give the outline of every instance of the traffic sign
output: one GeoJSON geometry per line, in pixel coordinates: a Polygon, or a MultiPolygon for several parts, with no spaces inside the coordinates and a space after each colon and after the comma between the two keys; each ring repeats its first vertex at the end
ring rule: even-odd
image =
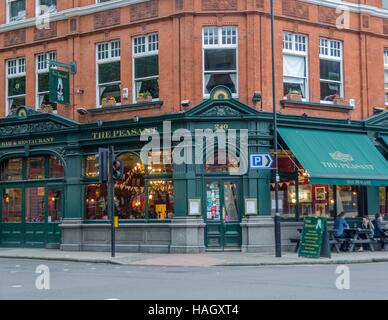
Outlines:
{"type": "Polygon", "coordinates": [[[274,161],[271,155],[269,154],[251,154],[250,157],[250,167],[253,169],[269,169],[271,168],[274,161]]]}

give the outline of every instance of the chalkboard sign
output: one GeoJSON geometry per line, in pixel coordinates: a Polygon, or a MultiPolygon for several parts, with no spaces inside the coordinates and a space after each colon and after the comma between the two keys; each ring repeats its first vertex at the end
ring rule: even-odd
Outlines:
{"type": "Polygon", "coordinates": [[[305,217],[304,223],[299,250],[299,257],[303,257],[314,258],[324,257],[331,258],[331,254],[327,226],[327,219],[319,217],[305,217]]]}

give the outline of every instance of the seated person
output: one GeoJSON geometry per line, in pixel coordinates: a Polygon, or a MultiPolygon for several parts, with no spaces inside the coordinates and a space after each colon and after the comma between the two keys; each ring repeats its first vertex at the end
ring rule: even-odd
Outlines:
{"type": "Polygon", "coordinates": [[[335,220],[334,225],[334,233],[335,237],[342,238],[343,238],[346,236],[345,229],[348,229],[349,227],[349,226],[344,217],[345,217],[345,212],[341,212],[337,217],[335,220]]]}
{"type": "MultiPolygon", "coordinates": [[[[345,212],[341,212],[337,217],[335,220],[334,225],[334,236],[337,238],[345,238],[346,236],[345,229],[347,229],[350,227],[349,226],[344,217],[345,217],[345,212]]],[[[346,241],[344,241],[341,246],[341,250],[343,251],[347,251],[349,247],[349,243],[346,241]]]]}
{"type": "Polygon", "coordinates": [[[383,228],[383,216],[379,213],[375,215],[375,220],[372,222],[375,230],[374,235],[376,238],[387,237],[388,235],[388,234],[387,230],[383,228]]]}
{"type": "MultiPolygon", "coordinates": [[[[358,229],[363,230],[368,230],[371,237],[373,238],[374,234],[374,227],[370,220],[368,215],[364,215],[363,219],[361,223],[358,228],[358,229]]],[[[366,244],[362,244],[359,249],[359,251],[363,251],[368,245],[366,244]]],[[[362,239],[367,240],[367,235],[365,234],[361,234],[360,237],[362,239]]]]}

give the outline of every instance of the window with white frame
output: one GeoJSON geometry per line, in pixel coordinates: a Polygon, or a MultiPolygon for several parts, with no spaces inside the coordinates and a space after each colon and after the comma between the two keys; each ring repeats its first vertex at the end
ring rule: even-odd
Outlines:
{"type": "Polygon", "coordinates": [[[15,110],[17,107],[25,105],[26,89],[26,67],[25,58],[18,58],[6,61],[6,74],[7,78],[6,87],[6,100],[7,108],[6,113],[7,115],[15,110]]]}
{"type": "Polygon", "coordinates": [[[55,110],[56,105],[50,103],[49,98],[49,72],[50,66],[48,62],[57,60],[57,56],[55,51],[50,51],[52,52],[44,53],[36,55],[36,90],[37,94],[36,99],[36,103],[37,109],[45,105],[51,105],[55,110]]]}
{"type": "Polygon", "coordinates": [[[26,18],[26,0],[7,0],[7,21],[10,22],[18,21],[26,18]]]}
{"type": "Polygon", "coordinates": [[[388,49],[387,47],[384,51],[384,74],[385,92],[385,104],[388,105],[388,49]]]}
{"type": "Polygon", "coordinates": [[[343,70],[342,72],[343,64],[343,46],[341,41],[324,38],[320,38],[320,91],[321,101],[333,101],[338,98],[343,97],[343,70]]]}
{"type": "Polygon", "coordinates": [[[388,9],[388,0],[382,0],[382,6],[384,9],[388,9]]]}
{"type": "Polygon", "coordinates": [[[204,97],[208,98],[210,93],[213,88],[219,85],[223,85],[229,88],[234,96],[237,96],[238,92],[238,72],[237,68],[238,54],[238,40],[237,27],[233,26],[226,26],[222,27],[207,27],[203,28],[203,89],[204,97]]]}
{"type": "Polygon", "coordinates": [[[283,34],[283,79],[284,95],[286,96],[291,93],[297,94],[301,95],[303,99],[307,100],[308,98],[308,37],[304,35],[285,32],[283,34]]]}
{"type": "Polygon", "coordinates": [[[121,57],[120,41],[119,40],[97,44],[96,48],[97,76],[97,102],[98,106],[104,105],[106,103],[116,104],[121,102],[121,90],[120,86],[121,82],[121,70],[120,55],[121,57]]]}
{"type": "Polygon", "coordinates": [[[158,34],[156,33],[135,37],[132,39],[133,47],[133,54],[134,86],[133,84],[134,91],[133,100],[138,102],[142,99],[159,99],[159,73],[158,34]]]}
{"type": "Polygon", "coordinates": [[[57,0],[36,0],[36,14],[37,16],[47,14],[51,14],[57,12],[57,0]]]}

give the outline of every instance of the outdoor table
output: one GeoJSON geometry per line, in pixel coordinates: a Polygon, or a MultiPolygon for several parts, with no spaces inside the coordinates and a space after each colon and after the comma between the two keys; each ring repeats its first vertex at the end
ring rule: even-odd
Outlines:
{"type": "Polygon", "coordinates": [[[351,252],[355,250],[356,243],[357,244],[368,244],[369,247],[371,251],[374,251],[373,242],[374,241],[369,230],[362,229],[356,228],[348,228],[350,229],[345,229],[346,236],[350,243],[349,251],[351,252]],[[365,235],[366,239],[362,238],[361,235],[365,235]]]}

